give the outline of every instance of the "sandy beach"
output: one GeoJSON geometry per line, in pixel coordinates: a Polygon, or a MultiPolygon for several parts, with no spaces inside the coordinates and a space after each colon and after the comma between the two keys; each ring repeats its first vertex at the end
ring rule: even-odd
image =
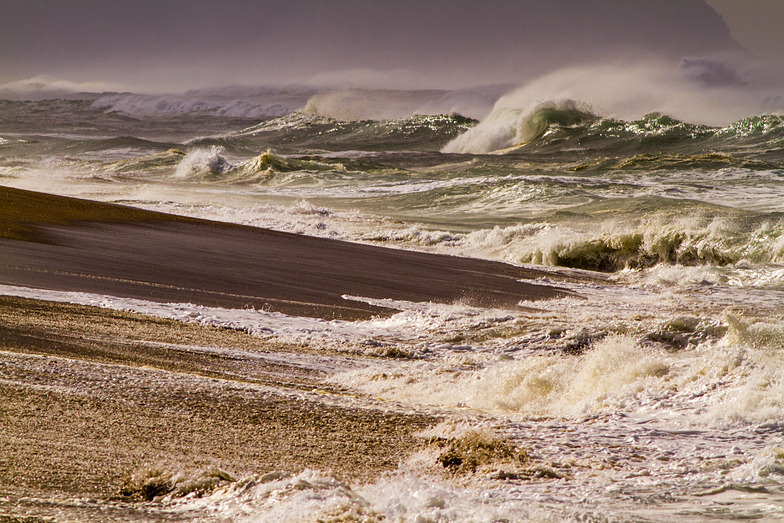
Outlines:
{"type": "MultiPolygon", "coordinates": [[[[280,471],[318,470],[359,483],[391,470],[423,444],[413,434],[438,421],[435,417],[355,395],[325,384],[318,358],[332,358],[332,364],[361,364],[361,358],[263,340],[240,331],[203,326],[92,307],[12,297],[0,297],[0,384],[3,424],[0,434],[0,487],[6,499],[0,506],[12,517],[52,512],[30,500],[39,496],[94,497],[134,501],[153,494],[129,487],[134,477],[163,471],[205,474],[220,483],[221,474],[242,476],[280,471]]],[[[4,188],[0,190],[0,283],[58,290],[94,292],[159,301],[183,301],[221,307],[257,307],[297,315],[355,320],[393,311],[341,297],[347,295],[415,301],[454,302],[514,307],[521,301],[560,296],[561,290],[518,281],[540,273],[499,263],[400,251],[152,213],[129,208],[4,188]]]]}
{"type": "MultiPolygon", "coordinates": [[[[420,444],[411,434],[435,422],[430,416],[399,412],[355,398],[338,389],[323,387],[324,372],[308,367],[309,356],[300,348],[271,343],[237,331],[197,326],[104,309],[7,297],[0,298],[0,390],[3,424],[0,433],[0,486],[3,517],[58,513],[57,507],[35,502],[42,497],[115,499],[138,503],[149,494],[127,486],[131,476],[158,470],[191,474],[220,471],[232,478],[283,471],[295,473],[307,468],[325,471],[352,481],[370,480],[382,472],[395,469],[404,455],[400,449],[415,450],[420,444]],[[221,347],[259,356],[254,360],[220,352],[221,347]]],[[[90,516],[90,511],[81,510],[79,518],[90,516]]]]}

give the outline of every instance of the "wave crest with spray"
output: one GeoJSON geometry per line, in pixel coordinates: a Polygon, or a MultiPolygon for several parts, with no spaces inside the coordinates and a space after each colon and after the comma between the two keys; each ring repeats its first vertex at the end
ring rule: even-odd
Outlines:
{"type": "Polygon", "coordinates": [[[441,150],[446,153],[478,153],[500,151],[513,147],[526,144],[544,135],[551,125],[566,127],[590,123],[598,119],[588,108],[572,100],[567,99],[558,101],[549,101],[538,104],[532,110],[525,112],[519,109],[505,108],[495,111],[483,122],[455,139],[441,150]]]}
{"type": "MultiPolygon", "coordinates": [[[[541,77],[498,100],[491,114],[477,126],[444,146],[443,152],[487,153],[530,142],[543,134],[550,125],[563,126],[591,123],[599,119],[595,115],[603,115],[609,119],[632,121],[651,113],[671,115],[676,120],[711,126],[721,127],[750,116],[782,111],[784,103],[778,94],[780,82],[767,80],[761,72],[758,78],[749,72],[742,76],[749,81],[706,83],[703,73],[695,73],[695,67],[675,67],[660,63],[641,63],[636,65],[579,67],[563,69],[541,77]]],[[[733,71],[734,64],[713,61],[709,71],[722,70],[725,77],[733,71]]],[[[705,64],[702,60],[692,59],[689,64],[705,64]]]]}

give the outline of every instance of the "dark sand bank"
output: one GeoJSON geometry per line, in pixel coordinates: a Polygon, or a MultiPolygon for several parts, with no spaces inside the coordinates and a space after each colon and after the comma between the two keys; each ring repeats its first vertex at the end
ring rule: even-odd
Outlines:
{"type": "Polygon", "coordinates": [[[513,307],[522,300],[546,299],[563,295],[563,291],[518,280],[545,276],[542,272],[489,261],[404,251],[149,212],[137,209],[0,187],[0,283],[73,291],[84,291],[165,302],[187,302],[231,308],[256,307],[297,315],[330,318],[359,319],[391,312],[384,308],[342,298],[346,295],[371,298],[449,303],[459,301],[476,306],[513,307]]]}
{"type": "Polygon", "coordinates": [[[24,497],[79,496],[120,497],[124,476],[152,466],[188,470],[216,467],[238,476],[279,471],[297,472],[307,468],[326,471],[351,481],[366,481],[397,467],[399,462],[422,443],[412,434],[435,421],[427,416],[401,413],[323,386],[324,372],[308,366],[309,356],[298,348],[271,343],[240,332],[187,324],[97,308],[0,296],[0,502],[24,497]],[[223,353],[212,349],[229,348],[235,352],[223,353]]]}

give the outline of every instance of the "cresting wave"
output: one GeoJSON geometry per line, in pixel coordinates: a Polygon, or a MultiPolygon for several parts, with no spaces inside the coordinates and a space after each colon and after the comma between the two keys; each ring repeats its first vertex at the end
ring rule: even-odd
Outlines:
{"type": "MultiPolygon", "coordinates": [[[[734,63],[707,59],[692,58],[683,60],[678,69],[666,64],[640,62],[634,65],[573,67],[547,74],[500,98],[489,116],[473,130],[443,149],[449,152],[485,153],[518,145],[535,138],[543,132],[543,119],[555,124],[576,110],[585,114],[605,115],[617,120],[634,121],[646,114],[657,113],[669,115],[678,120],[722,127],[752,115],[778,113],[784,110],[784,101],[780,94],[780,80],[770,71],[734,63]]],[[[565,119],[568,126],[577,123],[570,117],[565,119]]]]}
{"type": "Polygon", "coordinates": [[[598,119],[585,108],[581,108],[578,103],[570,100],[541,103],[523,115],[522,111],[504,107],[493,111],[489,117],[477,126],[447,144],[441,151],[449,153],[473,153],[504,152],[510,148],[525,145],[541,137],[551,127],[570,127],[582,124],[588,124],[598,119]]]}
{"type": "Polygon", "coordinates": [[[539,234],[519,254],[523,262],[548,265],[563,266],[609,272],[632,268],[644,268],[662,264],[694,266],[699,265],[725,266],[740,263],[779,263],[784,261],[784,220],[780,216],[774,223],[766,222],[746,230],[738,230],[729,217],[685,217],[674,218],[661,214],[632,227],[619,222],[605,223],[599,231],[575,234],[575,230],[552,226],[545,234],[539,234]]]}
{"type": "MultiPolygon", "coordinates": [[[[585,105],[572,100],[543,102],[527,112],[505,108],[494,112],[489,118],[447,144],[441,151],[449,153],[503,153],[527,146],[524,150],[533,152],[545,150],[554,151],[574,148],[611,154],[658,153],[665,151],[686,151],[696,155],[704,151],[759,152],[760,146],[769,149],[776,149],[784,143],[784,116],[773,114],[746,117],[724,127],[690,124],[656,112],[650,113],[639,119],[627,121],[597,116],[585,105]]],[[[707,159],[722,161],[719,156],[707,159]]]]}

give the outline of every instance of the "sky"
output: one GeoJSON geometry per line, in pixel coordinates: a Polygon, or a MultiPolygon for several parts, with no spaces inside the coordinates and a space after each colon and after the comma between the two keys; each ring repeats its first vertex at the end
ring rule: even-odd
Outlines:
{"type": "Polygon", "coordinates": [[[527,1],[491,0],[172,0],[156,2],[135,0],[0,0],[0,86],[13,87],[32,79],[78,90],[130,90],[138,92],[163,92],[222,85],[268,85],[298,83],[323,85],[404,88],[460,87],[527,80],[545,72],[571,65],[611,61],[633,61],[653,55],[672,60],[745,48],[762,58],[784,61],[784,40],[775,24],[784,18],[784,0],[571,0],[527,1]]]}
{"type": "Polygon", "coordinates": [[[784,32],[781,27],[784,20],[784,0],[707,0],[707,3],[721,15],[728,26],[732,37],[752,53],[760,58],[771,60],[780,64],[784,62],[784,32]]]}

